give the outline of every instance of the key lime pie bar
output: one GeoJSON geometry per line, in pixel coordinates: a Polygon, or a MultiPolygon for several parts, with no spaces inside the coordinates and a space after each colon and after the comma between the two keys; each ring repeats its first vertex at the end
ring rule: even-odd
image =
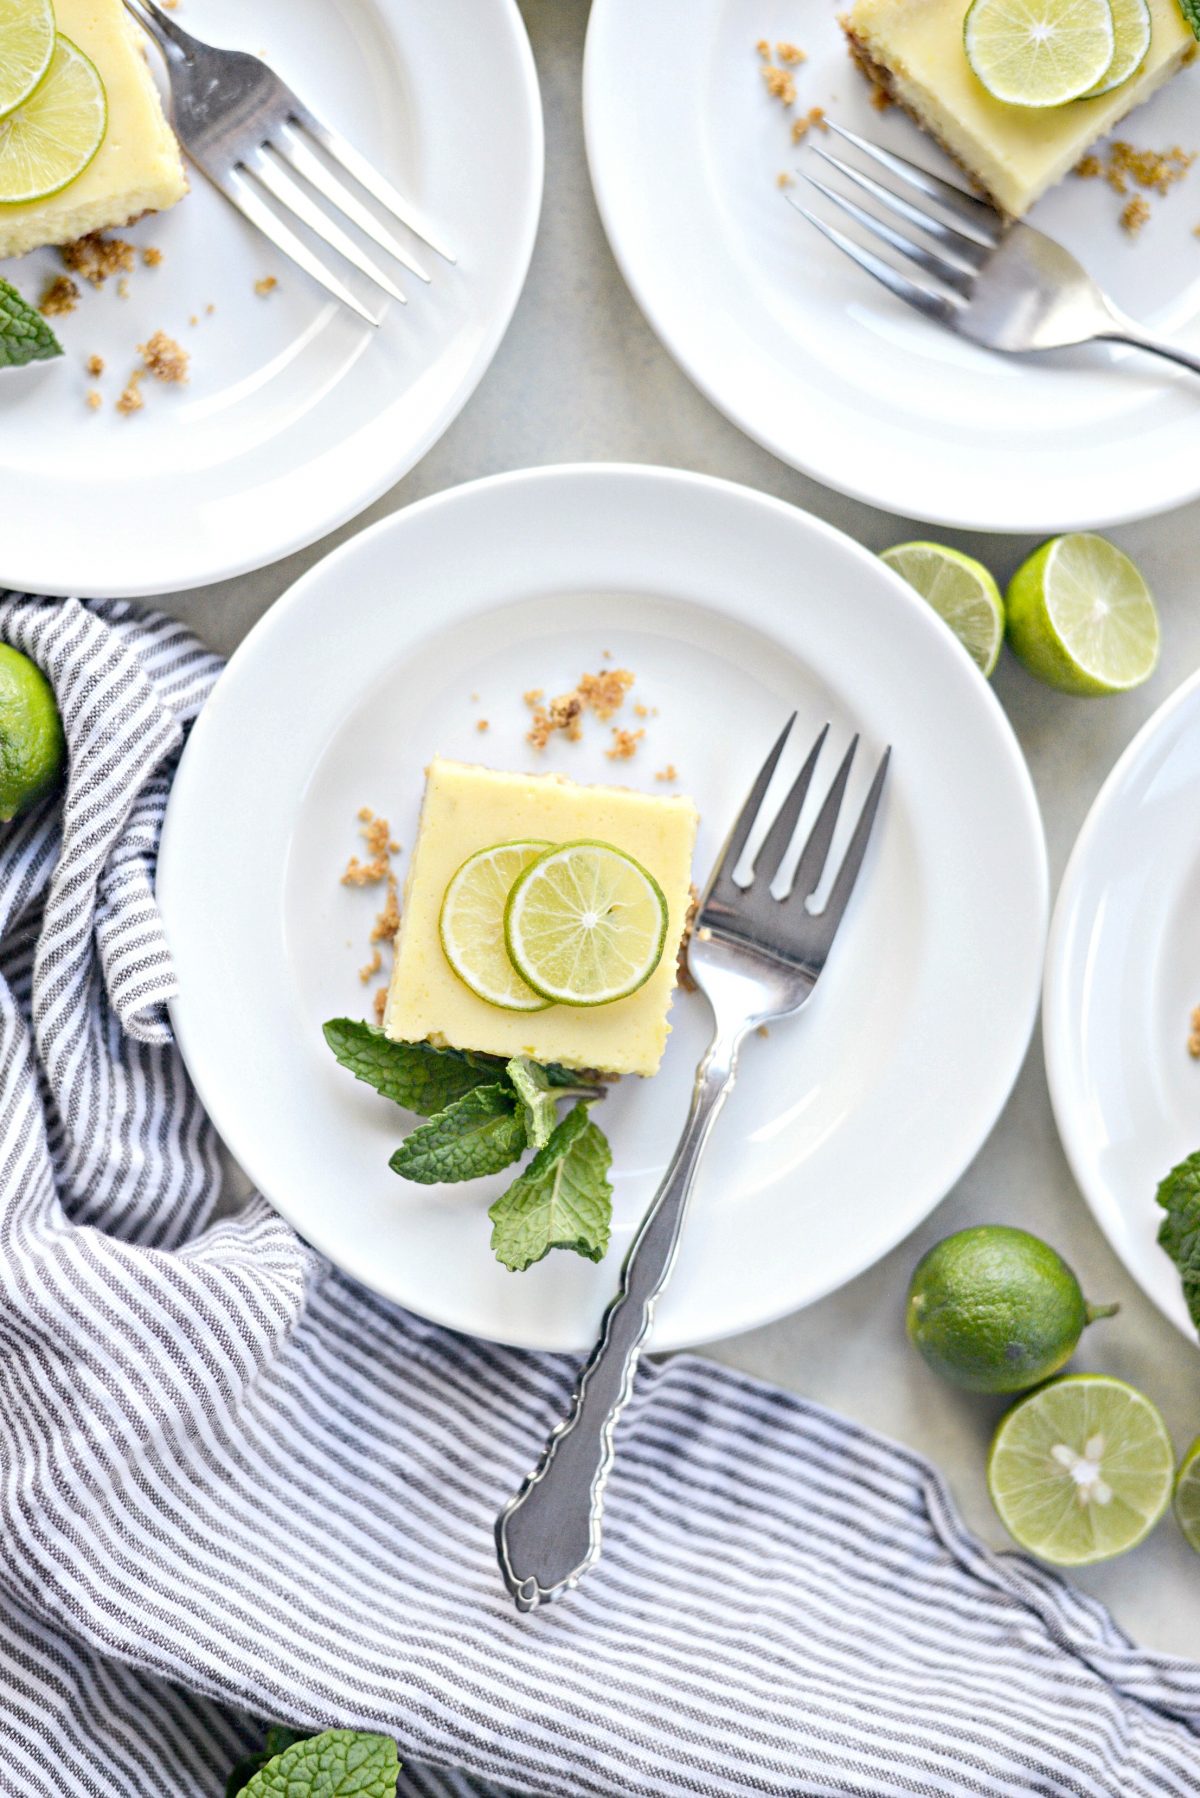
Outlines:
{"type": "Polygon", "coordinates": [[[168,126],[143,51],[141,34],[119,0],[55,0],[53,24],[57,27],[57,41],[47,74],[24,102],[0,120],[0,167],[11,182],[27,164],[17,148],[18,132],[36,149],[31,186],[48,190],[55,178],[51,164],[56,156],[73,153],[67,139],[79,138],[79,153],[64,184],[19,203],[0,203],[0,259],[48,245],[63,245],[95,231],[128,225],[146,212],[167,209],[183,197],[188,187],[178,147],[168,126]]]}
{"type": "MultiPolygon", "coordinates": [[[[1175,0],[1114,1],[1114,69],[1096,78],[1085,78],[1080,89],[1063,103],[1014,103],[1014,97],[998,98],[995,90],[1004,91],[1003,80],[984,82],[970,62],[964,43],[964,0],[857,0],[843,22],[854,56],[870,79],[900,105],[959,162],[975,184],[1005,212],[1019,217],[1077,165],[1089,148],[1196,55],[1197,43],[1175,0]],[[1122,70],[1117,54],[1132,35],[1134,45],[1128,70],[1122,70]]],[[[1037,0],[1035,5],[1008,7],[1010,31],[1024,26],[1031,39],[1058,26],[1041,20],[1037,7],[1045,6],[1048,20],[1063,9],[1051,0],[1037,0]]],[[[1075,36],[1084,55],[1092,55],[1083,31],[1075,36]]]]}
{"type": "Polygon", "coordinates": [[[687,920],[697,812],[690,800],[604,786],[585,786],[554,774],[515,774],[435,758],[429,767],[417,839],[410,863],[383,1030],[390,1038],[614,1073],[655,1074],[664,1051],[676,971],[676,954],[687,920]]]}

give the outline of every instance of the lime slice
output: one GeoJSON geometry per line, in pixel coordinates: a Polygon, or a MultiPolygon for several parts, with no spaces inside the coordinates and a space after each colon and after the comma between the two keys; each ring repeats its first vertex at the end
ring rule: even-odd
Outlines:
{"type": "Polygon", "coordinates": [[[1187,1449],[1180,1465],[1174,1491],[1174,1510],[1181,1530],[1190,1547],[1200,1554],[1200,1436],[1187,1449]]]}
{"type": "Polygon", "coordinates": [[[1110,0],[1114,26],[1115,46],[1112,62],[1104,77],[1081,98],[1091,99],[1111,92],[1130,78],[1141,66],[1150,48],[1152,29],[1151,13],[1146,0],[1110,0]]]}
{"type": "Polygon", "coordinates": [[[1129,690],[1145,681],[1156,667],[1159,649],[1159,625],[1153,600],[1139,570],[1121,550],[1094,534],[1074,534],[1050,540],[1023,563],[1011,580],[1006,597],[1010,645],[1031,673],[1063,691],[1081,695],[1101,695],[1129,690]]]}
{"type": "Polygon", "coordinates": [[[989,93],[1004,103],[1031,108],[1055,107],[1087,93],[1104,79],[1114,58],[1115,32],[1110,0],[973,0],[964,21],[964,48],[971,69],[989,93]]]}
{"type": "Polygon", "coordinates": [[[954,549],[931,542],[917,541],[896,546],[881,553],[881,560],[913,587],[945,622],[986,677],[990,676],[996,666],[1004,636],[1005,618],[1003,603],[995,579],[982,564],[954,549]]]}
{"type": "Polygon", "coordinates": [[[1018,1402],[1002,1419],[992,1443],[987,1469],[990,1494],[1003,1524],[1019,1545],[1041,1559],[1059,1565],[1080,1565],[1113,1557],[1135,1547],[1159,1521],[1170,1499],[1175,1457],[1164,1422],[1156,1407],[1132,1386],[1111,1376],[1083,1374],[1056,1378],[1018,1402]]]}
{"type": "Polygon", "coordinates": [[[47,74],[28,99],[0,122],[0,204],[25,203],[51,196],[74,180],[93,159],[104,137],[107,121],[105,89],[91,61],[68,39],[59,34],[47,74]]]}
{"type": "Polygon", "coordinates": [[[517,877],[551,845],[546,840],[520,840],[490,846],[469,857],[454,874],[446,890],[439,919],[439,929],[444,955],[459,978],[478,996],[494,1006],[513,1011],[538,1011],[550,1003],[522,980],[509,959],[504,940],[504,913],[509,894],[517,877]]]}
{"type": "Polygon", "coordinates": [[[55,44],[55,20],[51,0],[0,0],[0,117],[5,116],[30,96],[49,69],[55,44]]]}
{"type": "Polygon", "coordinates": [[[606,1004],[629,995],[647,980],[662,959],[668,920],[667,903],[659,885],[637,861],[608,843],[580,840],[547,850],[515,881],[505,913],[505,934],[510,960],[529,985],[552,1001],[579,1006],[606,1004]]]}

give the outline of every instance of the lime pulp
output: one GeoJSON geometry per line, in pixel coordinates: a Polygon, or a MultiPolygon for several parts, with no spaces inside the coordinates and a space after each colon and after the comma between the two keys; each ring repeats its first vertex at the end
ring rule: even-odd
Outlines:
{"type": "Polygon", "coordinates": [[[1109,0],[972,0],[964,21],[964,50],[973,73],[993,97],[1007,104],[1037,109],[1058,106],[1083,95],[1103,81],[1115,55],[1115,28],[1109,0]]]}
{"type": "Polygon", "coordinates": [[[485,847],[468,858],[450,879],[439,915],[439,932],[444,955],[456,974],[478,997],[499,1008],[516,1011],[541,1011],[551,1002],[530,988],[513,967],[504,942],[504,911],[515,879],[551,845],[544,840],[519,840],[485,847]]]}
{"type": "Polygon", "coordinates": [[[1004,638],[1005,616],[1001,594],[993,577],[981,563],[952,548],[930,542],[918,541],[899,545],[882,552],[880,559],[919,593],[947,625],[985,676],[990,676],[996,665],[1004,638]]]}
{"type": "Polygon", "coordinates": [[[21,105],[0,120],[0,204],[23,204],[49,197],[76,179],[96,156],[107,129],[107,103],[104,87],[92,63],[70,40],[59,33],[46,76],[21,105]]]}
{"type": "Polygon", "coordinates": [[[56,31],[52,0],[0,0],[0,119],[10,113],[31,95],[48,71],[54,50],[56,31]]]}
{"type": "Polygon", "coordinates": [[[1090,99],[1109,93],[1125,83],[1142,66],[1150,47],[1152,32],[1152,20],[1147,0],[1110,0],[1114,27],[1114,53],[1112,61],[1103,78],[1082,97],[1090,99]]]}
{"type": "Polygon", "coordinates": [[[1200,1436],[1187,1449],[1180,1465],[1174,1489],[1174,1509],[1179,1526],[1190,1547],[1200,1554],[1200,1436]]]}
{"type": "Polygon", "coordinates": [[[1159,625],[1153,599],[1139,570],[1122,551],[1102,537],[1088,532],[1052,538],[1023,563],[1011,580],[1006,597],[1009,643],[1029,671],[1052,686],[1073,694],[1095,696],[1126,691],[1144,682],[1155,669],[1159,651],[1159,625]]]}
{"type": "Polygon", "coordinates": [[[660,886],[641,864],[611,844],[587,840],[558,845],[542,854],[514,883],[505,912],[505,938],[510,959],[527,984],[550,1001],[577,1006],[606,1004],[629,995],[646,982],[662,959],[669,912],[660,886]]]}

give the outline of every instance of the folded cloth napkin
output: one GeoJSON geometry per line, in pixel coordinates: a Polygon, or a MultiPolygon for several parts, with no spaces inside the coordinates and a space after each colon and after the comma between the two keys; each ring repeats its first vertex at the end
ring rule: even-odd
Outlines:
{"type": "Polygon", "coordinates": [[[66,795],[6,828],[0,847],[0,1792],[28,1798],[217,1798],[228,1767],[268,1720],[381,1729],[399,1740],[404,1793],[484,1798],[505,1789],[562,1798],[747,1794],[1194,1794],[1200,1784],[1200,1667],[1135,1648],[1100,1606],[1020,1556],[991,1554],[964,1529],[936,1473],[909,1452],[793,1396],[692,1357],[642,1367],[610,1488],[604,1558],[576,1595],[522,1618],[500,1587],[491,1521],[567,1400],[574,1367],[564,1359],[512,1352],[435,1329],[372,1296],[316,1256],[260,1197],[212,1222],[220,1190],[216,1145],[170,1036],[172,966],[153,900],[156,845],[176,756],[220,665],[177,623],[118,605],[0,595],[0,636],[34,657],[55,685],[71,754],[66,795]]]}

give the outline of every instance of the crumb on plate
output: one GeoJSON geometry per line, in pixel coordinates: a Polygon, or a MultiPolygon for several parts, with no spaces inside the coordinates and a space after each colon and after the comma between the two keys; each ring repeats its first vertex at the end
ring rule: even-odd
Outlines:
{"type": "Polygon", "coordinates": [[[799,143],[814,127],[826,133],[828,129],[825,110],[822,106],[814,106],[803,116],[794,121],[791,130],[792,142],[799,143]]]}
{"type": "Polygon", "coordinates": [[[254,293],[261,297],[266,297],[278,287],[278,279],[272,275],[267,275],[255,281],[254,286],[254,293]]]}
{"type": "Polygon", "coordinates": [[[662,769],[655,772],[655,780],[662,782],[676,782],[679,778],[677,770],[674,763],[669,763],[662,769]]]}
{"type": "Polygon", "coordinates": [[[100,409],[103,403],[103,398],[101,393],[97,388],[92,388],[87,391],[85,402],[89,410],[95,411],[100,409]]]}
{"type": "Polygon", "coordinates": [[[93,354],[88,359],[86,365],[87,373],[94,378],[98,378],[104,373],[105,365],[103,358],[97,354],[93,354]]]}
{"type": "Polygon", "coordinates": [[[45,317],[65,316],[75,311],[81,292],[76,282],[66,275],[59,275],[51,279],[44,288],[38,304],[38,311],[45,317]]]}
{"type": "Polygon", "coordinates": [[[612,727],[613,744],[604,753],[609,760],[628,760],[633,758],[637,751],[638,743],[645,737],[644,729],[632,730],[612,727]]]}
{"type": "Polygon", "coordinates": [[[776,99],[786,108],[794,104],[796,97],[795,81],[790,72],[771,63],[763,65],[762,74],[769,94],[776,99]]]}
{"type": "Polygon", "coordinates": [[[155,246],[146,246],[142,252],[142,260],[144,265],[148,267],[156,267],[161,265],[164,259],[162,250],[155,246]]]}
{"type": "Polygon", "coordinates": [[[140,385],[145,373],[145,369],[139,368],[132,372],[125,387],[116,402],[116,411],[123,416],[130,416],[144,408],[144,399],[140,390],[140,385]]]}
{"type": "Polygon", "coordinates": [[[124,239],[106,237],[100,232],[94,232],[61,247],[59,253],[67,269],[97,287],[102,286],[111,276],[128,274],[134,266],[135,245],[124,239]]]}

